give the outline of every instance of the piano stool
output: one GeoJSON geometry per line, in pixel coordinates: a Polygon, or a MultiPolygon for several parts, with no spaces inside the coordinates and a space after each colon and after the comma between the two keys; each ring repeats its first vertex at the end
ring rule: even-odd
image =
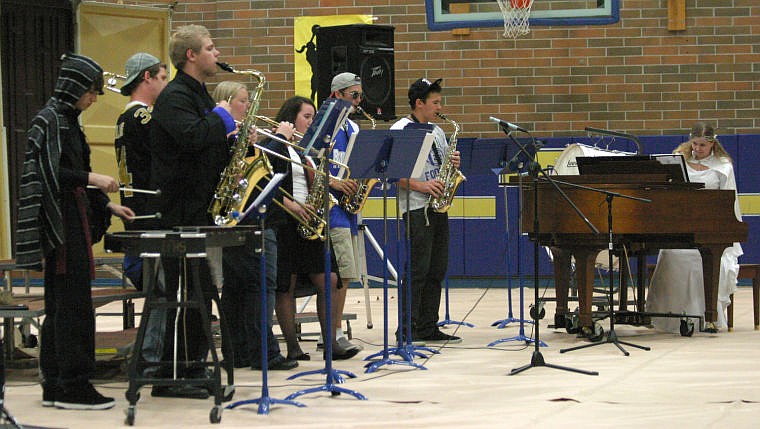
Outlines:
{"type": "MultiPolygon", "coordinates": [[[[760,264],[740,264],[738,279],[752,279],[753,297],[753,304],[754,326],[754,330],[760,330],[760,264]]],[[[727,309],[727,317],[728,331],[733,331],[733,306],[734,296],[732,293],[731,298],[731,302],[727,309]]]]}

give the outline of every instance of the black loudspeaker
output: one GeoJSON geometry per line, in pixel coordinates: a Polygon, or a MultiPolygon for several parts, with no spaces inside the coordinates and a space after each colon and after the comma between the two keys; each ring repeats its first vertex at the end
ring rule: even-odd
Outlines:
{"type": "Polygon", "coordinates": [[[360,106],[376,119],[383,120],[395,119],[394,27],[381,25],[353,24],[347,25],[316,28],[317,62],[316,72],[318,85],[317,92],[318,106],[331,94],[330,86],[333,77],[342,72],[351,72],[360,76],[362,80],[363,99],[360,106]]]}

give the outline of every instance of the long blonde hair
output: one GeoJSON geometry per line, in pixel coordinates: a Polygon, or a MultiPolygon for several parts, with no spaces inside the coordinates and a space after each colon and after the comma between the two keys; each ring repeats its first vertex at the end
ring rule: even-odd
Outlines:
{"type": "Polygon", "coordinates": [[[713,143],[712,154],[718,158],[725,158],[729,161],[732,161],[730,156],[718,140],[713,127],[705,122],[697,122],[692,129],[689,135],[689,140],[679,145],[673,152],[675,154],[682,154],[687,161],[692,158],[692,141],[694,138],[703,137],[713,143]]]}

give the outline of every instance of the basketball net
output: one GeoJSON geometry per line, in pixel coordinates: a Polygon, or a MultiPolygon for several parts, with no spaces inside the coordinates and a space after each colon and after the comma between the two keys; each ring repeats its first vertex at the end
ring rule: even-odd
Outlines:
{"type": "Polygon", "coordinates": [[[516,39],[521,36],[527,35],[530,31],[529,26],[529,20],[530,12],[533,0],[496,0],[501,10],[504,20],[504,29],[503,37],[516,39]]]}

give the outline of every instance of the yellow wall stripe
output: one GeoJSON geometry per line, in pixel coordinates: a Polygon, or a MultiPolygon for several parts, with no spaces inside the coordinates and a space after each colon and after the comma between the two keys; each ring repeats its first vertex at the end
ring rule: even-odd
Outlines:
{"type": "MultiPolygon", "coordinates": [[[[450,218],[469,219],[495,219],[496,215],[496,200],[495,196],[461,196],[454,198],[454,202],[448,213],[450,218]]],[[[382,219],[383,215],[383,201],[381,197],[370,197],[365,204],[362,214],[363,219],[382,219]]],[[[388,217],[392,219],[396,217],[396,205],[395,198],[388,198],[388,207],[387,209],[388,217]]]]}

